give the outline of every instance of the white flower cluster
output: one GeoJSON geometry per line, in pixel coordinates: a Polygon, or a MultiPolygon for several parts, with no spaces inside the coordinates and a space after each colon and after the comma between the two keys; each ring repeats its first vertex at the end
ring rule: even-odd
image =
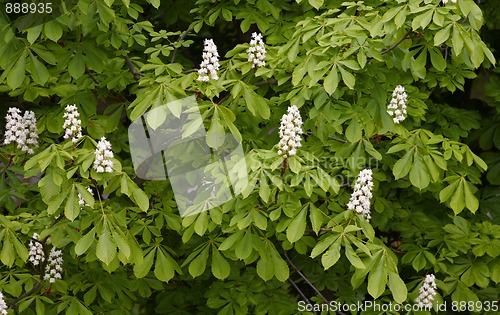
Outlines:
{"type": "Polygon", "coordinates": [[[57,250],[53,247],[50,253],[47,263],[45,271],[44,280],[49,280],[50,283],[54,283],[57,279],[62,279],[61,273],[62,271],[62,265],[63,261],[62,256],[62,252],[61,250],[57,250]]]}
{"type": "MultiPolygon", "coordinates": [[[[35,266],[41,264],[45,259],[45,255],[42,244],[41,243],[36,241],[30,240],[29,245],[29,261],[35,266]]],[[[34,233],[32,238],[38,241],[39,235],[40,234],[34,233]]]]}
{"type": "Polygon", "coordinates": [[[388,113],[393,119],[394,123],[398,124],[404,120],[405,120],[407,112],[406,110],[407,106],[406,105],[407,95],[405,91],[403,86],[397,85],[392,94],[392,98],[387,108],[388,113]]]}
{"type": "Polygon", "coordinates": [[[449,1],[451,1],[453,3],[457,3],[457,0],[446,0],[442,0],[442,2],[444,5],[448,4],[449,1]]]}
{"type": "Polygon", "coordinates": [[[7,315],[7,310],[8,308],[3,298],[3,295],[0,291],[0,313],[3,315],[7,315]]]}
{"type": "Polygon", "coordinates": [[[265,58],[266,52],[262,38],[262,34],[258,33],[260,34],[254,32],[253,34],[252,32],[252,38],[250,42],[250,46],[247,51],[248,55],[248,61],[253,63],[252,68],[265,66],[265,58]]]}
{"type": "Polygon", "coordinates": [[[33,148],[38,148],[38,131],[36,125],[36,118],[34,112],[30,111],[26,111],[22,117],[21,112],[17,107],[12,107],[8,109],[8,113],[6,116],[6,128],[4,144],[6,145],[13,142],[17,143],[17,148],[21,149],[21,150],[30,154],[34,154],[33,148]]]}
{"type": "MultiPolygon", "coordinates": [[[[80,207],[87,206],[89,206],[89,204],[87,204],[83,198],[80,193],[78,193],[79,203],[80,207]]],[[[91,188],[89,187],[87,187],[87,191],[89,191],[92,195],[93,196],[94,194],[91,188]]]]}
{"type": "Polygon", "coordinates": [[[373,186],[372,177],[372,169],[365,169],[360,172],[357,178],[354,186],[354,190],[347,205],[347,210],[355,210],[359,214],[363,215],[367,220],[371,220],[370,209],[370,200],[372,196],[372,190],[373,186]]]}
{"type": "Polygon", "coordinates": [[[419,292],[419,296],[415,299],[415,303],[420,307],[418,308],[425,308],[429,309],[432,308],[432,302],[435,298],[436,292],[437,287],[435,281],[435,277],[433,274],[429,274],[428,276],[427,274],[423,285],[420,287],[419,292]]]}
{"type": "Polygon", "coordinates": [[[203,60],[198,71],[199,76],[198,79],[199,81],[206,82],[210,80],[210,78],[214,80],[218,80],[219,78],[217,72],[219,69],[219,55],[217,51],[217,48],[212,39],[205,39],[204,43],[203,60]]]}
{"type": "Polygon", "coordinates": [[[112,147],[109,141],[107,141],[105,137],[102,137],[100,141],[98,142],[97,147],[95,153],[95,158],[93,168],[99,173],[112,173],[113,161],[110,159],[114,157],[112,150],[111,152],[112,147]]]}
{"type": "Polygon", "coordinates": [[[81,120],[77,118],[81,115],[80,114],[76,106],[77,105],[67,105],[65,108],[65,112],[63,116],[65,119],[63,126],[65,130],[64,140],[71,138],[73,143],[75,143],[82,137],[81,120]]]}
{"type": "Polygon", "coordinates": [[[282,116],[279,131],[280,141],[278,145],[278,154],[282,155],[286,157],[292,156],[296,154],[296,150],[301,147],[301,136],[300,136],[303,132],[301,127],[303,123],[298,109],[295,105],[288,107],[288,113],[282,116]]]}

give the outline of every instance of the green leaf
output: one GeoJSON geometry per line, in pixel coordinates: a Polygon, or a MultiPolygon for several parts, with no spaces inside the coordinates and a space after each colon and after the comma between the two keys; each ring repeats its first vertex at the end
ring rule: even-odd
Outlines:
{"type": "Polygon", "coordinates": [[[257,274],[265,281],[267,281],[271,279],[274,275],[274,266],[271,260],[268,258],[261,255],[261,257],[257,263],[256,270],[257,268],[257,274]]]}
{"type": "Polygon", "coordinates": [[[309,205],[310,209],[310,219],[313,231],[317,234],[318,234],[321,229],[321,227],[323,223],[324,214],[312,203],[309,205]]]}
{"type": "Polygon", "coordinates": [[[267,178],[263,171],[261,174],[259,184],[260,182],[259,195],[266,204],[269,200],[271,193],[271,192],[267,179],[267,178]]]}
{"type": "Polygon", "coordinates": [[[42,300],[37,298],[36,301],[35,305],[36,314],[39,315],[44,315],[45,313],[45,305],[42,301],[42,300]]]}
{"type": "Polygon", "coordinates": [[[413,267],[417,272],[426,267],[427,261],[423,252],[419,252],[415,257],[412,262],[412,265],[413,267]]]}
{"type": "Polygon", "coordinates": [[[459,214],[463,209],[465,207],[464,188],[464,181],[462,178],[457,186],[457,188],[453,194],[450,201],[450,206],[454,212],[455,214],[459,214]]]}
{"type": "Polygon", "coordinates": [[[111,234],[112,232],[113,239],[117,246],[120,251],[120,253],[124,255],[126,259],[129,259],[131,254],[131,250],[129,245],[123,232],[119,230],[111,229],[111,234]]]}
{"type": "Polygon", "coordinates": [[[330,72],[325,79],[324,82],[323,86],[326,92],[330,95],[334,93],[338,86],[339,80],[338,76],[337,67],[333,66],[330,71],[330,72]]]}
{"type": "Polygon", "coordinates": [[[165,121],[167,116],[167,112],[165,107],[164,106],[160,106],[160,107],[155,108],[148,112],[146,118],[147,123],[150,128],[154,130],[155,130],[162,125],[165,121]]]}
{"type": "Polygon", "coordinates": [[[378,160],[380,160],[382,159],[382,155],[374,148],[372,143],[368,140],[364,139],[363,142],[365,149],[365,151],[373,157],[378,160]]]}
{"type": "MultiPolygon", "coordinates": [[[[407,6],[405,5],[401,6],[394,9],[399,9],[399,12],[395,15],[394,22],[396,24],[397,28],[401,28],[404,23],[405,23],[407,15],[407,6]]],[[[384,17],[385,19],[385,14],[384,17]]]]}
{"type": "Polygon", "coordinates": [[[470,187],[475,187],[469,182],[465,182],[467,181],[463,180],[465,204],[468,209],[474,213],[476,212],[479,206],[479,202],[478,200],[472,192],[470,187]]]}
{"type": "Polygon", "coordinates": [[[306,217],[307,213],[308,205],[306,204],[295,217],[289,225],[286,232],[287,239],[288,239],[290,243],[293,243],[299,240],[304,234],[306,226],[306,217]]]}
{"type": "Polygon", "coordinates": [[[378,256],[374,256],[376,260],[373,265],[374,266],[371,270],[368,277],[368,293],[375,299],[382,295],[385,289],[386,284],[388,279],[388,270],[386,269],[386,265],[379,255],[378,256]]]}
{"type": "Polygon", "coordinates": [[[69,61],[68,66],[68,71],[71,76],[76,79],[80,78],[85,72],[85,66],[81,52],[77,51],[74,57],[69,61]]]}
{"type": "Polygon", "coordinates": [[[296,156],[292,156],[288,158],[288,165],[290,169],[293,173],[298,174],[301,172],[302,166],[299,160],[296,156]]]}
{"type": "Polygon", "coordinates": [[[158,250],[157,251],[157,255],[155,265],[154,274],[157,279],[164,282],[167,282],[173,278],[175,274],[173,265],[172,264],[173,259],[163,252],[164,251],[160,249],[158,250]]]}
{"type": "Polygon", "coordinates": [[[12,241],[18,257],[23,261],[27,261],[28,257],[29,257],[29,253],[27,249],[23,243],[21,243],[17,236],[17,235],[14,234],[12,238],[12,241]]]}
{"type": "Polygon", "coordinates": [[[462,50],[464,45],[464,41],[463,37],[461,33],[460,26],[455,26],[453,27],[452,38],[452,43],[453,51],[455,55],[456,56],[460,54],[462,50]]]}
{"type": "Polygon", "coordinates": [[[349,87],[350,89],[354,89],[355,82],[355,78],[352,74],[341,67],[339,65],[338,69],[339,69],[342,76],[342,79],[348,88],[349,87]]]}
{"type": "Polygon", "coordinates": [[[153,6],[156,9],[158,9],[161,3],[161,1],[159,0],[149,0],[149,1],[153,6]]]}
{"type": "Polygon", "coordinates": [[[314,7],[314,8],[318,10],[323,6],[324,0],[308,0],[309,4],[314,7]]]}
{"type": "Polygon", "coordinates": [[[144,193],[144,191],[137,187],[132,191],[133,197],[136,203],[142,211],[147,211],[149,208],[149,200],[148,196],[144,193]]]}
{"type": "Polygon", "coordinates": [[[404,282],[401,278],[398,273],[391,271],[389,273],[389,279],[388,286],[391,291],[393,296],[396,303],[403,303],[407,298],[407,288],[404,282]]]}
{"type": "Polygon", "coordinates": [[[70,190],[68,189],[67,189],[62,192],[63,193],[58,194],[53,198],[50,201],[47,208],[47,213],[51,215],[55,213],[58,210],[62,203],[67,197],[70,190]]]}
{"type": "Polygon", "coordinates": [[[340,257],[340,251],[341,243],[340,238],[337,238],[337,239],[323,255],[322,254],[321,261],[323,266],[325,270],[329,269],[331,267],[337,262],[340,257]]]}
{"type": "Polygon", "coordinates": [[[272,243],[269,242],[270,254],[272,262],[274,266],[274,270],[275,276],[278,280],[282,282],[286,281],[289,277],[289,269],[287,264],[279,254],[272,243]]]}
{"type": "Polygon", "coordinates": [[[244,93],[244,97],[247,107],[252,114],[252,115],[261,117],[264,119],[269,119],[270,115],[270,110],[266,99],[249,88],[245,86],[244,93]]]}
{"type": "Polygon", "coordinates": [[[443,71],[445,70],[447,65],[446,61],[440,51],[436,48],[432,49],[429,49],[430,56],[431,62],[435,69],[439,71],[443,71]]]}
{"type": "Polygon", "coordinates": [[[494,263],[490,269],[490,272],[491,278],[495,283],[499,283],[500,281],[500,264],[496,263],[495,264],[494,263]]]}
{"type": "Polygon", "coordinates": [[[430,176],[426,167],[420,155],[415,154],[414,157],[414,163],[412,167],[411,166],[410,177],[410,182],[416,187],[420,189],[423,189],[429,185],[430,181],[430,176]]]}
{"type": "Polygon", "coordinates": [[[287,54],[287,56],[290,62],[293,62],[297,56],[299,51],[299,39],[297,38],[294,43],[289,50],[287,54]]]}
{"type": "Polygon", "coordinates": [[[449,185],[440,191],[439,198],[440,196],[440,201],[441,203],[446,201],[450,198],[460,182],[460,179],[458,179],[454,181],[449,185]]]}
{"type": "Polygon", "coordinates": [[[138,278],[142,278],[146,276],[150,270],[154,262],[154,255],[157,249],[153,249],[147,254],[141,262],[134,265],[134,275],[138,278]]]}
{"type": "Polygon", "coordinates": [[[334,242],[338,239],[339,235],[331,234],[324,238],[319,241],[313,249],[310,256],[312,258],[314,258],[325,251],[334,242]]]}
{"type": "Polygon", "coordinates": [[[116,255],[117,251],[117,247],[111,238],[111,234],[108,227],[104,225],[103,233],[99,237],[96,248],[96,256],[103,262],[107,265],[109,265],[116,255]]]}
{"type": "Polygon", "coordinates": [[[44,28],[43,30],[46,37],[51,40],[55,42],[56,42],[62,37],[63,33],[61,25],[56,21],[58,20],[51,20],[45,23],[44,24],[44,28]]]}
{"type": "Polygon", "coordinates": [[[350,123],[345,132],[345,135],[348,141],[352,143],[358,142],[362,137],[362,128],[357,118],[353,118],[350,123]]]}
{"type": "Polygon", "coordinates": [[[451,24],[450,24],[443,28],[442,28],[435,34],[434,39],[434,46],[439,46],[447,40],[448,40],[449,36],[450,36],[451,24]]]}
{"type": "Polygon", "coordinates": [[[363,269],[366,267],[358,256],[354,251],[350,243],[347,239],[348,238],[344,238],[344,243],[346,256],[353,266],[358,269],[363,269]]]}
{"type": "Polygon", "coordinates": [[[231,269],[229,264],[222,254],[217,250],[215,246],[213,246],[212,249],[212,265],[211,267],[213,275],[217,278],[221,280],[222,280],[228,277],[230,273],[231,269]]]}
{"type": "Polygon", "coordinates": [[[79,256],[86,252],[93,242],[94,242],[95,238],[95,233],[96,229],[94,226],[86,235],[79,239],[75,245],[75,254],[79,256]]]}
{"type": "Polygon", "coordinates": [[[31,73],[33,80],[37,83],[41,85],[44,85],[47,81],[49,77],[49,73],[47,69],[44,64],[40,62],[36,56],[34,56],[30,51],[31,69],[31,73]]]}
{"type": "Polygon", "coordinates": [[[2,245],[2,249],[0,253],[0,258],[1,262],[10,268],[13,264],[15,260],[16,255],[15,254],[14,247],[11,238],[12,238],[11,233],[12,232],[8,231],[5,237],[2,245]]]}
{"type": "Polygon", "coordinates": [[[64,211],[65,217],[71,221],[73,221],[79,214],[80,210],[79,199],[76,192],[75,185],[73,185],[70,190],[69,193],[65,206],[64,211]]]}
{"type": "Polygon", "coordinates": [[[216,109],[213,117],[211,121],[211,125],[208,131],[207,132],[206,137],[208,146],[215,149],[219,148],[224,142],[225,137],[225,133],[223,125],[221,123],[218,112],[216,109]]]}
{"type": "Polygon", "coordinates": [[[210,247],[206,246],[197,257],[193,259],[188,268],[189,272],[193,278],[194,278],[201,275],[205,271],[209,254],[209,248],[210,247]]]}
{"type": "Polygon", "coordinates": [[[7,75],[7,84],[11,89],[15,89],[21,86],[24,81],[25,77],[26,65],[26,61],[27,51],[23,50],[16,61],[14,65],[10,70],[7,75]]]}
{"type": "Polygon", "coordinates": [[[235,253],[236,257],[243,260],[247,258],[252,254],[253,250],[252,238],[252,234],[248,228],[243,238],[240,239],[237,246],[236,245],[235,253]]]}
{"type": "Polygon", "coordinates": [[[412,166],[413,154],[413,149],[407,151],[405,155],[399,160],[395,163],[393,169],[393,173],[395,177],[395,179],[398,179],[403,177],[407,175],[410,171],[412,166]]]}
{"type": "Polygon", "coordinates": [[[27,31],[27,40],[32,44],[38,39],[40,35],[42,30],[43,24],[32,27],[30,27],[27,31]]]}

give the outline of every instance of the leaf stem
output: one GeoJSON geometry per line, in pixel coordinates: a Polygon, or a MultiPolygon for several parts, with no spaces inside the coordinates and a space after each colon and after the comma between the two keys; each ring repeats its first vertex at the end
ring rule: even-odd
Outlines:
{"type": "Polygon", "coordinates": [[[412,29],[408,30],[406,34],[397,42],[393,45],[389,47],[381,52],[381,55],[383,55],[393,50],[399,45],[406,39],[410,38],[411,30],[412,29]]]}

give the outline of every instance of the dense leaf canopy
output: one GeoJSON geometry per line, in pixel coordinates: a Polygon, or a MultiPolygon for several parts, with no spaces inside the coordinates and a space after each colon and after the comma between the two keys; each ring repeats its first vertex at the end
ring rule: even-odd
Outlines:
{"type": "MultiPolygon", "coordinates": [[[[498,314],[500,283],[500,74],[495,66],[499,47],[500,13],[495,0],[369,0],[348,2],[316,0],[166,0],[99,0],[53,1],[51,6],[30,7],[2,0],[0,15],[0,133],[0,311],[8,308],[7,314],[290,314],[305,311],[327,314],[326,306],[355,303],[413,304],[429,293],[434,312],[454,314],[459,310],[498,314]],[[206,197],[193,210],[177,187],[182,179],[198,188],[214,182],[198,182],[192,176],[156,178],[134,165],[133,121],[144,121],[150,132],[158,132],[169,119],[183,120],[178,137],[185,138],[206,129],[202,144],[211,152],[222,152],[228,142],[241,145],[245,163],[233,165],[244,184],[235,184],[231,191],[235,196],[220,204],[206,197]],[[179,100],[195,100],[198,111],[183,112],[179,100]],[[194,212],[184,216],[185,207],[194,212]]],[[[175,151],[171,159],[214,175],[218,168],[187,151],[175,151]]],[[[217,186],[234,178],[214,176],[217,186]]],[[[364,310],[363,314],[395,313],[385,310],[364,310]]],[[[159,136],[162,143],[175,138],[171,133],[159,136]]],[[[179,166],[162,160],[169,172],[179,166]]],[[[413,314],[415,310],[401,310],[398,314],[413,314]]]]}

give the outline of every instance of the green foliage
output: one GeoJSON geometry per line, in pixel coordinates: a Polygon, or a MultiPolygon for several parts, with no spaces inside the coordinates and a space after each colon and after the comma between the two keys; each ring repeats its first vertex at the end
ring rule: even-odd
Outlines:
{"type": "MultiPolygon", "coordinates": [[[[9,106],[36,112],[40,146],[31,157],[10,144],[0,147],[0,290],[13,309],[8,314],[182,314],[205,313],[230,314],[290,314],[298,311],[297,301],[354,303],[371,300],[383,303],[413,303],[425,274],[436,274],[439,302],[492,301],[500,300],[500,74],[496,66],[500,17],[493,1],[460,0],[446,5],[437,0],[360,1],[354,2],[311,0],[281,1],[255,0],[241,1],[81,0],[62,16],[23,31],[11,26],[13,15],[0,14],[0,88],[3,118],[9,106]],[[229,133],[243,144],[248,172],[248,184],[232,201],[185,218],[180,217],[170,180],[145,181],[135,176],[126,127],[143,115],[168,103],[173,116],[180,116],[180,108],[173,101],[189,96],[196,97],[202,117],[185,123],[181,134],[185,138],[205,126],[208,146],[219,149],[229,133]],[[279,120],[290,105],[297,105],[304,122],[302,146],[296,154],[286,159],[277,152],[279,120]],[[44,264],[35,266],[28,259],[33,233],[37,233],[46,255],[53,247],[63,251],[63,278],[52,283],[43,280],[44,264]],[[372,168],[374,182],[370,222],[347,208],[356,177],[363,168],[372,168]],[[220,55],[219,80],[197,81],[204,38],[213,38],[220,55]],[[84,136],[76,143],[63,139],[64,105],[77,104],[84,136]],[[104,136],[113,144],[113,172],[99,174],[92,168],[97,141],[104,136]],[[396,125],[386,111],[395,86],[403,85],[408,95],[406,121],[396,125]],[[251,32],[262,32],[267,51],[265,68],[252,68],[247,52],[251,32]]],[[[167,118],[167,111],[157,110],[146,119],[149,127],[155,131],[167,118]]]]}

